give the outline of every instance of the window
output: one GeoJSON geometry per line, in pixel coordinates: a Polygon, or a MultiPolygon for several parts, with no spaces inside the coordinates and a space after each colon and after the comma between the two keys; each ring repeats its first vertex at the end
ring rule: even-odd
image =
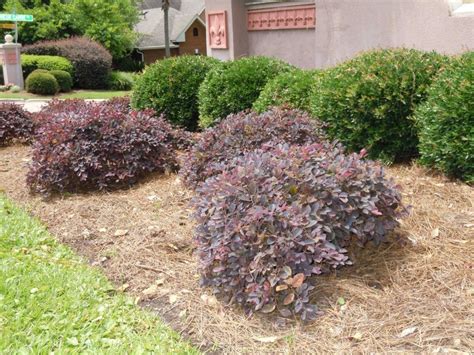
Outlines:
{"type": "Polygon", "coordinates": [[[198,28],[194,27],[193,30],[193,35],[194,37],[198,37],[199,36],[199,32],[198,28]]]}
{"type": "Polygon", "coordinates": [[[474,0],[449,0],[450,9],[453,16],[474,16],[474,0]]]}

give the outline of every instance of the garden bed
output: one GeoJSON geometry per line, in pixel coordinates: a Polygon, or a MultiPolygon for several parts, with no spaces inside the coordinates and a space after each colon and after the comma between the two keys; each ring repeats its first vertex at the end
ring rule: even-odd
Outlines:
{"type": "Polygon", "coordinates": [[[355,265],[333,275],[322,276],[312,297],[324,312],[323,316],[306,325],[298,321],[290,321],[284,326],[276,322],[276,316],[256,315],[248,319],[241,309],[220,303],[199,287],[196,261],[193,255],[192,224],[189,220],[188,202],[192,195],[174,175],[152,177],[132,189],[108,193],[68,194],[47,199],[29,194],[25,181],[30,151],[28,147],[15,146],[0,149],[0,187],[9,197],[41,219],[55,236],[101,269],[117,286],[136,298],[137,303],[153,310],[198,347],[206,350],[229,353],[304,353],[310,351],[325,353],[343,352],[448,351],[469,351],[474,348],[472,311],[474,290],[473,279],[474,194],[472,188],[462,183],[452,182],[441,176],[434,176],[418,166],[399,166],[388,168],[388,174],[401,184],[405,203],[414,206],[411,216],[404,220],[392,243],[354,252],[355,265]]]}

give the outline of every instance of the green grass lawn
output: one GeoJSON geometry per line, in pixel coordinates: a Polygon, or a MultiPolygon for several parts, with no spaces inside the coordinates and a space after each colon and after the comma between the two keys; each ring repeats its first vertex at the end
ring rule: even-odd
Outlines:
{"type": "MultiPolygon", "coordinates": [[[[131,91],[110,91],[94,90],[78,90],[68,93],[62,93],[53,97],[63,99],[73,98],[86,99],[109,99],[115,97],[121,97],[126,96],[131,94],[131,91]]],[[[50,99],[54,96],[44,96],[36,95],[25,92],[16,93],[6,92],[0,92],[0,99],[50,99]]]]}
{"type": "Polygon", "coordinates": [[[195,350],[181,340],[178,335],[161,323],[159,319],[135,306],[134,302],[121,293],[115,292],[111,285],[101,273],[85,264],[68,248],[56,242],[41,224],[16,207],[0,193],[0,354],[52,354],[77,353],[100,354],[140,354],[144,353],[171,354],[198,354],[195,350]]]}

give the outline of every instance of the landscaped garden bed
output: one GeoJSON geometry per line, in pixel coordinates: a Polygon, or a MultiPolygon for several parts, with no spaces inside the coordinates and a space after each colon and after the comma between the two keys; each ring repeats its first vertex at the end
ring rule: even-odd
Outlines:
{"type": "Polygon", "coordinates": [[[122,98],[100,103],[89,103],[79,100],[53,101],[35,115],[5,104],[0,111],[0,145],[24,142],[32,147],[14,145],[0,149],[0,186],[8,197],[41,219],[56,237],[103,270],[118,290],[131,294],[137,303],[156,313],[202,350],[230,353],[381,352],[438,352],[467,351],[472,348],[472,237],[474,233],[473,154],[470,101],[463,98],[472,96],[472,53],[453,58],[412,50],[399,49],[369,52],[332,69],[305,74],[284,63],[266,58],[255,58],[224,64],[192,56],[171,59],[146,70],[138,81],[132,99],[122,98]],[[185,67],[195,65],[189,75],[175,75],[172,69],[185,67]],[[183,128],[209,127],[202,132],[186,132],[183,128]],[[223,93],[219,105],[211,106],[219,92],[223,93]],[[175,95],[185,107],[173,106],[175,95]],[[259,113],[248,110],[257,105],[259,113]],[[283,107],[271,107],[273,101],[283,107]]]}
{"type": "Polygon", "coordinates": [[[155,176],[128,190],[56,196],[49,199],[30,195],[25,181],[30,153],[29,147],[15,146],[0,149],[0,186],[9,197],[41,219],[55,236],[101,269],[116,286],[136,298],[138,303],[156,312],[199,348],[238,353],[286,352],[303,353],[309,349],[325,352],[374,350],[379,351],[439,351],[470,350],[472,346],[470,313],[472,309],[472,258],[474,219],[474,199],[472,188],[462,183],[450,181],[439,175],[432,175],[422,168],[408,165],[391,167],[386,171],[403,186],[403,200],[414,207],[411,214],[397,232],[399,238],[381,246],[355,251],[354,266],[323,277],[311,295],[325,314],[307,325],[290,319],[284,327],[278,326],[277,317],[257,314],[248,319],[239,307],[227,306],[217,301],[204,289],[200,289],[192,237],[193,224],[188,220],[190,192],[184,188],[176,175],[155,176]]]}

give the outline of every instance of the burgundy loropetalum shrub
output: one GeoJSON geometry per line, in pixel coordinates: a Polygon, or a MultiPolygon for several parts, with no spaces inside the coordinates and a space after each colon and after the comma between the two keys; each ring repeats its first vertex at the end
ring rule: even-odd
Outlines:
{"type": "MultiPolygon", "coordinates": [[[[62,117],[65,110],[74,111],[81,110],[85,103],[83,99],[71,99],[63,100],[53,99],[38,112],[34,115],[34,119],[37,124],[40,125],[58,116],[62,117]]],[[[162,122],[163,130],[166,134],[166,143],[171,145],[175,149],[184,150],[189,148],[194,142],[193,134],[182,129],[174,127],[166,121],[167,122],[162,122]]],[[[136,111],[130,107],[130,97],[116,97],[102,102],[101,105],[106,106],[115,111],[123,113],[124,116],[136,111]]],[[[159,117],[153,110],[146,110],[147,115],[159,117]]],[[[165,116],[159,116],[163,118],[165,116]]]]}
{"type": "MultiPolygon", "coordinates": [[[[167,137],[167,143],[171,144],[174,149],[182,150],[186,150],[193,144],[194,140],[193,133],[187,131],[181,128],[173,126],[169,121],[165,115],[160,116],[165,118],[168,125],[166,129],[169,133],[167,137]]],[[[117,97],[106,101],[103,103],[113,107],[124,112],[131,112],[135,110],[131,108],[131,101],[130,97],[117,97]]],[[[150,115],[152,114],[157,115],[153,109],[148,109],[146,110],[150,115]]]]}
{"type": "Polygon", "coordinates": [[[115,97],[108,100],[103,103],[110,106],[111,106],[117,109],[125,112],[129,112],[133,110],[132,109],[130,103],[131,102],[130,97],[126,96],[122,97],[115,97]]]}
{"type": "Polygon", "coordinates": [[[33,114],[33,119],[36,125],[41,126],[49,122],[58,117],[62,117],[63,113],[67,111],[74,112],[80,111],[83,106],[85,105],[85,101],[81,99],[67,99],[65,100],[53,99],[43,106],[40,111],[33,114]]]}
{"type": "Polygon", "coordinates": [[[283,316],[300,315],[303,320],[313,319],[318,313],[317,307],[309,302],[309,294],[318,278],[311,277],[351,263],[346,248],[355,242],[361,246],[371,241],[377,244],[385,240],[388,233],[398,226],[397,219],[406,215],[407,211],[401,203],[401,197],[398,187],[384,176],[383,169],[375,162],[361,159],[365,153],[345,155],[341,146],[324,142],[303,146],[269,145],[232,161],[223,173],[209,179],[200,186],[192,203],[195,210],[196,227],[195,238],[199,260],[202,285],[212,287],[215,292],[244,306],[248,312],[259,311],[266,313],[277,311],[283,316]]]}
{"type": "Polygon", "coordinates": [[[17,105],[6,103],[0,103],[0,146],[5,146],[15,141],[29,142],[34,132],[34,125],[30,113],[26,111],[21,107],[17,105]]]}
{"type": "MultiPolygon", "coordinates": [[[[65,111],[71,111],[73,112],[80,111],[86,104],[85,100],[81,99],[66,99],[64,100],[54,99],[49,101],[47,105],[43,106],[38,113],[34,114],[34,118],[39,124],[50,121],[53,117],[62,117],[65,111]]],[[[101,102],[100,105],[108,107],[118,112],[127,113],[131,112],[132,110],[130,106],[130,97],[117,97],[101,102]]]]}
{"type": "Polygon", "coordinates": [[[228,162],[237,157],[261,147],[265,143],[272,142],[302,145],[302,144],[320,142],[324,137],[321,124],[301,111],[288,109],[274,108],[261,114],[246,111],[230,115],[216,126],[205,131],[192,148],[184,160],[180,174],[186,186],[193,188],[210,177],[220,173],[228,162]]]}
{"type": "Polygon", "coordinates": [[[153,111],[124,111],[122,105],[111,105],[107,103],[88,103],[76,100],[71,102],[70,108],[57,109],[68,103],[58,102],[50,105],[47,119],[45,118],[47,110],[43,111],[36,141],[33,146],[32,161],[28,175],[27,181],[32,190],[44,193],[58,191],[76,191],[122,187],[130,185],[148,173],[175,169],[177,165],[173,148],[170,143],[170,125],[162,118],[156,118],[153,111]]]}

